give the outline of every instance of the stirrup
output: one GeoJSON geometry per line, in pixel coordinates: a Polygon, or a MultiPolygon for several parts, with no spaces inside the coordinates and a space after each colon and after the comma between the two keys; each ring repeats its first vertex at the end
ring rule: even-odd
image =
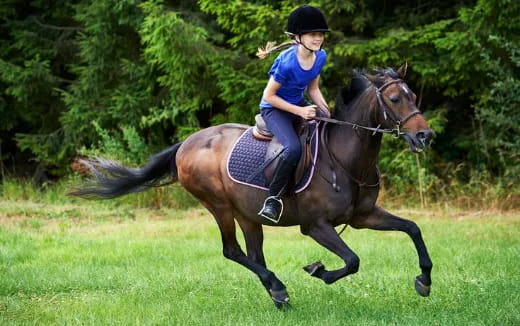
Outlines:
{"type": "Polygon", "coordinates": [[[284,207],[283,202],[279,197],[275,196],[270,196],[265,199],[262,209],[257,214],[277,224],[280,220],[281,217],[283,213],[283,209],[284,207]],[[280,212],[277,217],[278,218],[274,219],[268,216],[263,214],[263,212],[266,206],[266,203],[271,199],[276,201],[276,202],[280,204],[281,207],[280,212]]]}

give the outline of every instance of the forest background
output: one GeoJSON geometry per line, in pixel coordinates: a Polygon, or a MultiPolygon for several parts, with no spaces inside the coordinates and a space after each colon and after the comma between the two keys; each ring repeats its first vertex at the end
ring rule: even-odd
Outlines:
{"type": "MultiPolygon", "coordinates": [[[[189,1],[86,0],[82,1],[48,0],[2,0],[0,4],[0,169],[5,192],[5,182],[22,176],[43,187],[74,177],[74,160],[81,156],[101,155],[133,165],[143,164],[150,155],[202,128],[226,122],[252,123],[274,56],[259,61],[255,56],[258,47],[269,41],[283,42],[286,19],[291,11],[303,3],[289,0],[277,1],[207,0],[189,1]]],[[[418,105],[437,135],[430,151],[416,155],[409,153],[404,142],[385,136],[380,159],[385,198],[396,201],[413,199],[422,204],[451,203],[464,207],[519,208],[520,196],[519,176],[520,167],[520,0],[426,0],[406,1],[346,0],[342,1],[322,0],[310,2],[325,13],[332,31],[326,38],[324,49],[330,54],[321,79],[321,87],[333,110],[336,94],[349,83],[353,68],[397,67],[408,61],[407,83],[418,95],[418,105]]]]}

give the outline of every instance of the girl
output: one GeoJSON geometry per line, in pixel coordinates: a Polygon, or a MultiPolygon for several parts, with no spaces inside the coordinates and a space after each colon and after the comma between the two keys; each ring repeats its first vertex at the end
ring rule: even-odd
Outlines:
{"type": "Polygon", "coordinates": [[[291,37],[292,41],[273,48],[269,42],[265,50],[259,49],[258,56],[263,59],[269,54],[282,48],[291,47],[278,55],[269,72],[270,78],[264,91],[260,106],[261,114],[269,129],[279,140],[284,147],[284,150],[269,187],[269,194],[259,214],[264,217],[273,221],[278,222],[283,208],[283,204],[280,198],[301,156],[301,149],[299,140],[293,127],[293,121],[299,117],[307,120],[315,118],[317,108],[323,109],[322,115],[330,116],[327,104],[319,88],[319,79],[320,73],[326,61],[327,55],[325,51],[321,49],[324,39],[324,33],[330,31],[323,14],[320,10],[312,6],[304,5],[294,10],[289,16],[286,33],[291,37]],[[306,101],[303,94],[306,89],[315,106],[306,101]]]}

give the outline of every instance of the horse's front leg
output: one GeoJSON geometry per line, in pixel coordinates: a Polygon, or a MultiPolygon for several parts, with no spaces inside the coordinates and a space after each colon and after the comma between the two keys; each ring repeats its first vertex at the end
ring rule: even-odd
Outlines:
{"type": "Polygon", "coordinates": [[[315,240],[320,244],[342,258],[346,265],[338,270],[328,271],[325,268],[320,262],[316,262],[304,267],[304,269],[312,276],[322,279],[325,283],[330,284],[346,276],[357,272],[359,268],[359,258],[345,243],[337,233],[332,225],[324,221],[320,221],[310,226],[302,226],[301,229],[302,233],[309,236],[315,240]]]}
{"type": "Polygon", "coordinates": [[[428,296],[430,292],[432,263],[430,258],[419,228],[415,223],[409,220],[403,219],[393,215],[378,207],[376,207],[372,213],[367,215],[357,216],[352,219],[349,224],[353,227],[358,229],[365,228],[384,231],[401,231],[407,233],[413,241],[417,251],[419,259],[419,263],[422,273],[421,275],[417,276],[415,283],[415,290],[422,296],[428,296]]]}

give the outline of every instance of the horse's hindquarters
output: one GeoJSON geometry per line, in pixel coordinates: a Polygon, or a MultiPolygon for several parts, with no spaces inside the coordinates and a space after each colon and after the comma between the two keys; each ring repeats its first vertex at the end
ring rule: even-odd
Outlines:
{"type": "Polygon", "coordinates": [[[177,154],[176,161],[179,181],[186,190],[202,201],[208,202],[221,201],[227,201],[224,182],[229,182],[225,172],[227,156],[234,143],[247,128],[248,126],[236,124],[225,124],[204,129],[191,135],[184,141],[177,154]]]}

